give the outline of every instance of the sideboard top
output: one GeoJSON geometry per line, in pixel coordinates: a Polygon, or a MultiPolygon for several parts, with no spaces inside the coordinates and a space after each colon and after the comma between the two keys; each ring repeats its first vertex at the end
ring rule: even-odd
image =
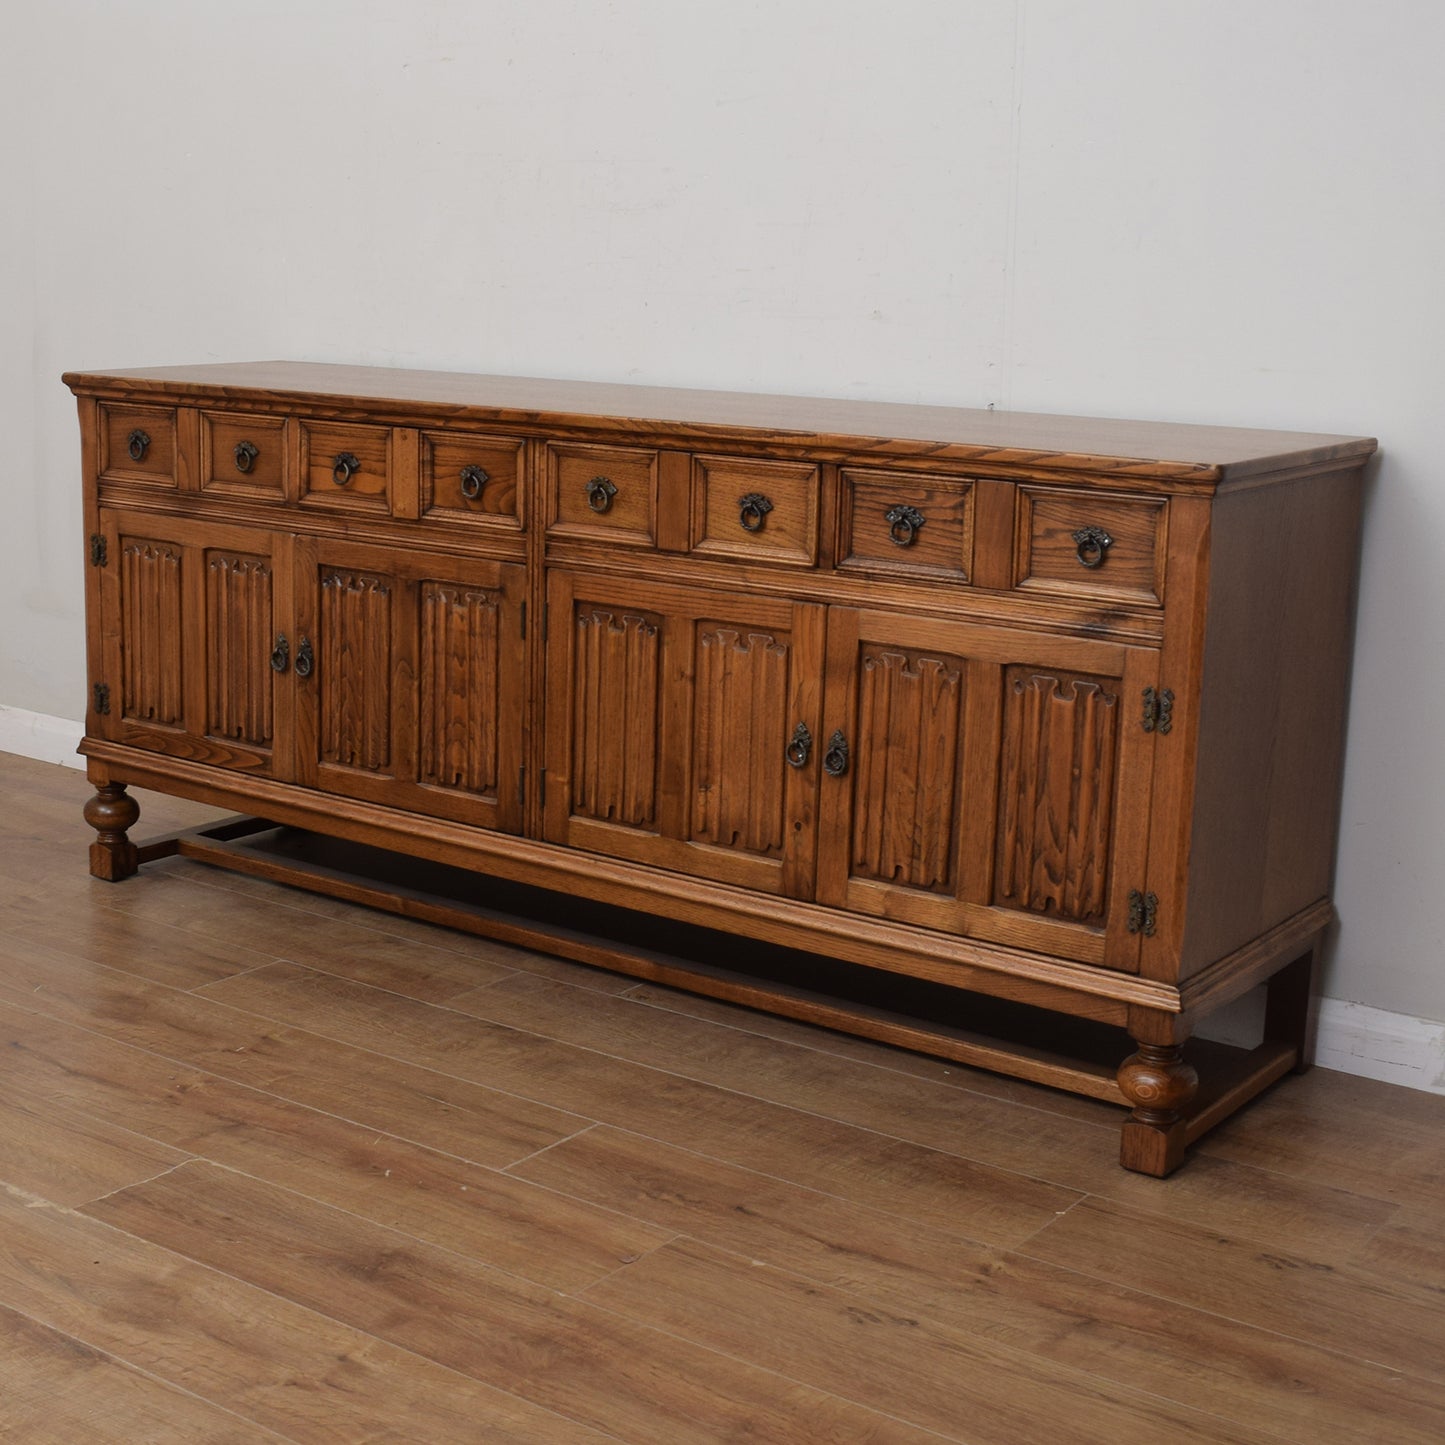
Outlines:
{"type": "Polygon", "coordinates": [[[381,416],[415,415],[441,421],[557,426],[635,434],[664,429],[699,441],[719,441],[746,431],[750,439],[821,449],[1030,464],[1208,484],[1335,461],[1360,461],[1376,449],[1374,438],[990,411],[947,407],[282,361],[66,373],[63,380],[77,394],[131,395],[139,399],[271,404],[304,398],[352,405],[345,410],[381,416]]]}

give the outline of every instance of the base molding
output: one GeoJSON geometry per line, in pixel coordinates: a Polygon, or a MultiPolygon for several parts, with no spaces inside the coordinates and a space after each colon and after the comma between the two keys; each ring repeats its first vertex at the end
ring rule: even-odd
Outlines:
{"type": "MultiPolygon", "coordinates": [[[[1445,1022],[1421,1019],[1343,1000],[1321,999],[1316,1061],[1318,1066],[1437,1094],[1445,1094],[1445,1022]]],[[[0,750],[43,762],[83,769],[86,764],[76,751],[84,732],[81,722],[0,704],[0,750]]]]}
{"type": "Polygon", "coordinates": [[[1426,1020],[1341,1000],[1323,998],[1320,1002],[1316,1063],[1322,1067],[1438,1094],[1445,1094],[1445,1022],[1426,1020]]]}
{"type": "Polygon", "coordinates": [[[86,761],[76,753],[84,732],[83,723],[10,706],[0,705],[0,752],[9,752],[38,761],[63,765],[83,770],[86,761]]]}

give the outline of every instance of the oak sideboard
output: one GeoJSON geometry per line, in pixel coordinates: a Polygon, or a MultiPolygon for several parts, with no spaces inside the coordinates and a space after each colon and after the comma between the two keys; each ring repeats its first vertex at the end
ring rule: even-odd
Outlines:
{"type": "Polygon", "coordinates": [[[91,872],[118,881],[149,859],[177,852],[1123,1104],[1122,1164],[1164,1176],[1196,1138],[1287,1072],[1309,1066],[1320,946],[1330,923],[1361,498],[1372,439],[268,361],[66,375],[79,400],[85,493],[91,872]],[[138,845],[133,784],[241,811],[225,823],[138,845]],[[1230,1048],[1194,1037],[1211,1012],[1264,985],[1258,1042],[1230,1048]]]}

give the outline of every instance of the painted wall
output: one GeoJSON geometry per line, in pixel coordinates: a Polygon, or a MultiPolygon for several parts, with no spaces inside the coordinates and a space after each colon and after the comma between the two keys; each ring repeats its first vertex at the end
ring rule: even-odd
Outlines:
{"type": "Polygon", "coordinates": [[[1375,433],[1384,443],[1369,504],[1339,883],[1341,930],[1327,991],[1386,1010],[1445,1021],[1441,883],[1445,876],[1445,670],[1436,664],[1445,599],[1445,490],[1435,433],[1445,349],[1445,92],[1438,83],[1445,8],[1422,0],[1180,0],[870,0],[611,0],[227,0],[10,0],[0,69],[0,705],[77,718],[83,694],[78,441],[61,369],[280,356],[1375,433]]]}

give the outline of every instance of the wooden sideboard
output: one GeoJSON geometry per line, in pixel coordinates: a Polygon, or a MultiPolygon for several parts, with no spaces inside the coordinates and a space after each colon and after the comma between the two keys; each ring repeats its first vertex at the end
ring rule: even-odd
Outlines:
{"type": "Polygon", "coordinates": [[[1121,1157],[1127,1168],[1166,1175],[1195,1138],[1289,1070],[1310,1064],[1313,986],[1330,909],[1366,439],[276,362],[66,375],[80,405],[86,518],[91,872],[118,881],[149,858],[177,851],[1126,1104],[1121,1157]],[[138,847],[130,783],[242,810],[247,818],[138,847]],[[1186,1044],[1207,1014],[1264,983],[1263,1039],[1252,1049],[1186,1044]],[[370,866],[401,854],[429,865],[386,878],[370,866]],[[990,1000],[1002,1001],[1012,1034],[989,1036],[990,1000]]]}

